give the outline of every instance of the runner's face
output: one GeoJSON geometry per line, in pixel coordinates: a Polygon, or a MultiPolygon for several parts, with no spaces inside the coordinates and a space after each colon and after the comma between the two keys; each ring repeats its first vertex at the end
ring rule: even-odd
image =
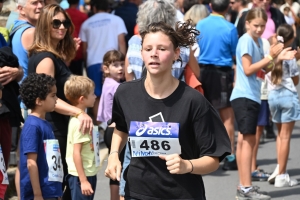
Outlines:
{"type": "Polygon", "coordinates": [[[168,36],[161,32],[157,32],[155,33],[149,33],[145,35],[144,40],[142,46],[142,56],[147,69],[149,73],[153,75],[157,75],[167,73],[171,73],[172,65],[174,61],[178,59],[180,51],[181,50],[177,47],[174,51],[174,47],[169,37],[170,36],[168,36]]]}
{"type": "Polygon", "coordinates": [[[54,86],[53,85],[49,94],[48,94],[45,100],[42,100],[42,105],[44,109],[44,111],[49,112],[55,111],[54,110],[57,99],[56,92],[57,94],[57,89],[55,85],[54,86]]]}
{"type": "Polygon", "coordinates": [[[30,22],[33,21],[37,21],[40,15],[41,11],[44,6],[44,0],[28,0],[24,7],[21,8],[21,11],[30,22]]]}
{"type": "Polygon", "coordinates": [[[252,20],[249,22],[250,21],[246,21],[246,27],[248,31],[247,31],[252,37],[257,38],[261,37],[261,36],[263,33],[265,29],[266,21],[265,21],[261,18],[256,18],[252,20]]]}

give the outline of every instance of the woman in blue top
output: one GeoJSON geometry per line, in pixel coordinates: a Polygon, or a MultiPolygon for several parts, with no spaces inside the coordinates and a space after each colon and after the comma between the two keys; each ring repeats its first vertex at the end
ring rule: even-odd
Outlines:
{"type": "Polygon", "coordinates": [[[251,178],[251,159],[255,142],[255,136],[259,110],[260,106],[260,92],[261,84],[260,79],[264,79],[264,74],[272,69],[274,63],[274,59],[277,58],[276,62],[280,62],[280,60],[289,59],[293,58],[295,53],[288,48],[283,51],[283,44],[278,44],[270,46],[270,54],[265,56],[263,52],[263,46],[261,38],[260,38],[264,31],[267,20],[267,15],[263,9],[259,8],[254,8],[247,13],[246,21],[247,32],[241,37],[238,43],[236,53],[237,62],[236,77],[236,83],[230,98],[237,122],[239,131],[237,149],[236,154],[240,180],[240,186],[237,191],[237,199],[249,198],[264,199],[270,199],[270,196],[264,195],[258,191],[256,187],[252,187],[251,178]]]}

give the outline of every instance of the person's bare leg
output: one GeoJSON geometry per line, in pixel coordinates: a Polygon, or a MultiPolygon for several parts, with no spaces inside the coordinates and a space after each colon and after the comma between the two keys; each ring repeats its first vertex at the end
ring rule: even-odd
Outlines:
{"type": "Polygon", "coordinates": [[[234,113],[232,107],[227,107],[225,108],[219,109],[219,113],[225,127],[227,131],[231,144],[231,153],[234,154],[235,154],[235,138],[234,121],[234,113]]]}
{"type": "Polygon", "coordinates": [[[241,155],[243,154],[241,154],[243,142],[243,136],[239,131],[238,134],[238,138],[236,150],[236,159],[238,168],[238,172],[240,180],[241,182],[242,172],[243,171],[239,170],[241,165],[241,155]]]}
{"type": "Polygon", "coordinates": [[[117,185],[112,185],[114,184],[110,185],[110,188],[111,200],[119,200],[120,199],[119,192],[119,186],[117,185]]]}
{"type": "Polygon", "coordinates": [[[279,134],[281,131],[282,124],[280,123],[276,123],[277,128],[278,132],[276,140],[276,148],[277,160],[277,164],[279,163],[279,159],[278,161],[279,156],[279,152],[281,144],[281,140],[280,139],[279,134]]]}
{"type": "Polygon", "coordinates": [[[291,134],[294,127],[295,122],[291,122],[287,123],[282,123],[281,130],[279,134],[280,141],[280,145],[278,161],[279,167],[279,174],[283,174],[286,173],[286,169],[288,157],[289,156],[290,144],[291,134]]]}
{"type": "Polygon", "coordinates": [[[257,126],[256,129],[256,133],[255,137],[256,141],[253,149],[252,160],[251,172],[255,171],[257,168],[257,156],[260,140],[261,137],[264,129],[264,126],[257,126]]]}
{"type": "Polygon", "coordinates": [[[248,187],[252,185],[251,172],[251,166],[253,150],[255,143],[255,135],[253,134],[243,134],[242,146],[240,157],[240,162],[239,160],[240,165],[238,169],[239,170],[239,174],[241,174],[240,181],[240,182],[244,187],[248,187]]]}

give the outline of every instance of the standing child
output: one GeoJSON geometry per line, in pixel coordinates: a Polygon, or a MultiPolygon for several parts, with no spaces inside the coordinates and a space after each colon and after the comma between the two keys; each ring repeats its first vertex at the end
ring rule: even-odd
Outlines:
{"type": "Polygon", "coordinates": [[[51,125],[45,118],[46,113],[54,110],[57,99],[56,92],[57,92],[55,79],[50,76],[43,74],[31,74],[23,80],[20,89],[20,94],[23,102],[28,109],[31,109],[31,113],[27,118],[23,127],[20,140],[20,180],[21,200],[36,199],[42,199],[47,200],[59,199],[62,195],[62,186],[63,172],[60,151],[58,142],[55,138],[51,125]]]}
{"type": "Polygon", "coordinates": [[[237,192],[237,199],[270,199],[271,197],[264,194],[255,187],[252,186],[251,177],[251,160],[256,140],[255,139],[256,128],[261,101],[260,99],[261,79],[264,79],[264,73],[271,70],[274,64],[274,60],[277,56],[277,61],[286,59],[290,59],[294,57],[294,52],[287,49],[283,50],[283,44],[272,45],[270,48],[270,54],[264,57],[263,48],[263,44],[261,38],[260,38],[264,31],[267,20],[267,15],[263,9],[259,8],[254,8],[247,13],[246,22],[247,31],[240,39],[237,46],[236,55],[237,60],[236,83],[230,98],[237,122],[239,130],[237,148],[237,160],[240,183],[237,192]]]}
{"type": "MultiPolygon", "coordinates": [[[[66,154],[66,160],[68,167],[68,176],[67,178],[71,192],[72,199],[81,200],[93,200],[97,182],[97,173],[99,169],[100,160],[99,159],[99,132],[93,132],[93,135],[87,134],[82,134],[79,130],[80,123],[77,117],[80,113],[79,114],[70,118],[68,129],[67,147],[66,154]]],[[[87,77],[79,76],[71,76],[66,82],[64,86],[64,92],[66,97],[72,105],[82,110],[83,113],[87,108],[95,106],[94,105],[96,97],[94,91],[95,86],[93,81],[87,77]]]]}
{"type": "MultiPolygon", "coordinates": [[[[107,52],[104,56],[103,61],[103,70],[106,77],[104,81],[102,92],[102,96],[100,100],[97,117],[97,121],[107,122],[111,119],[112,115],[112,109],[114,94],[120,84],[120,82],[124,77],[124,66],[125,56],[120,52],[116,50],[112,50],[107,52]]],[[[119,181],[114,180],[110,179],[111,200],[116,200],[120,199],[119,192],[119,181]]],[[[115,124],[112,124],[106,129],[104,137],[104,141],[110,152],[112,136],[115,124]]],[[[120,155],[120,161],[123,162],[124,150],[120,155]]]]}
{"type": "MultiPolygon", "coordinates": [[[[297,90],[295,86],[299,83],[299,72],[297,64],[296,59],[290,60],[285,60],[279,63],[271,73],[271,79],[269,84],[271,85],[269,94],[268,98],[269,102],[269,105],[272,117],[272,121],[277,125],[278,133],[276,142],[277,152],[277,166],[273,173],[268,180],[271,184],[275,182],[275,187],[287,187],[294,186],[298,184],[297,180],[290,179],[289,175],[286,170],[290,146],[290,141],[292,132],[296,121],[300,120],[300,105],[298,97],[297,90]]],[[[283,43],[285,47],[289,47],[293,43],[294,39],[294,32],[292,26],[285,24],[278,27],[277,32],[277,37],[283,41],[277,41],[283,43]]]]}

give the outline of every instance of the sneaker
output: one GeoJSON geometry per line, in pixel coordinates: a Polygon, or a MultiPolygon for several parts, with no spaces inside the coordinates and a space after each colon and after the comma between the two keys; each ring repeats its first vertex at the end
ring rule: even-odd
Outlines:
{"type": "Polygon", "coordinates": [[[240,189],[237,190],[236,199],[239,200],[269,200],[272,198],[268,195],[266,195],[258,193],[253,187],[251,190],[246,193],[244,192],[240,189]]]}
{"type": "Polygon", "coordinates": [[[269,176],[268,181],[270,184],[274,184],[276,176],[279,174],[279,166],[278,163],[273,173],[269,176]]]}
{"type": "Polygon", "coordinates": [[[276,176],[275,181],[275,182],[274,186],[277,187],[290,187],[294,186],[298,184],[298,181],[294,179],[290,179],[289,175],[287,174],[282,174],[284,175],[280,175],[276,176]]]}
{"type": "Polygon", "coordinates": [[[254,189],[257,193],[265,195],[268,195],[268,192],[260,190],[260,187],[255,185],[251,186],[253,187],[253,191],[254,189]]]}
{"type": "Polygon", "coordinates": [[[251,175],[252,181],[267,181],[270,176],[270,174],[265,172],[263,171],[265,170],[256,170],[252,172],[251,175]]]}
{"type": "Polygon", "coordinates": [[[230,155],[228,156],[234,156],[230,158],[234,158],[229,160],[227,157],[224,159],[224,163],[222,169],[226,171],[227,170],[237,170],[237,166],[236,157],[234,155],[230,155]]]}

